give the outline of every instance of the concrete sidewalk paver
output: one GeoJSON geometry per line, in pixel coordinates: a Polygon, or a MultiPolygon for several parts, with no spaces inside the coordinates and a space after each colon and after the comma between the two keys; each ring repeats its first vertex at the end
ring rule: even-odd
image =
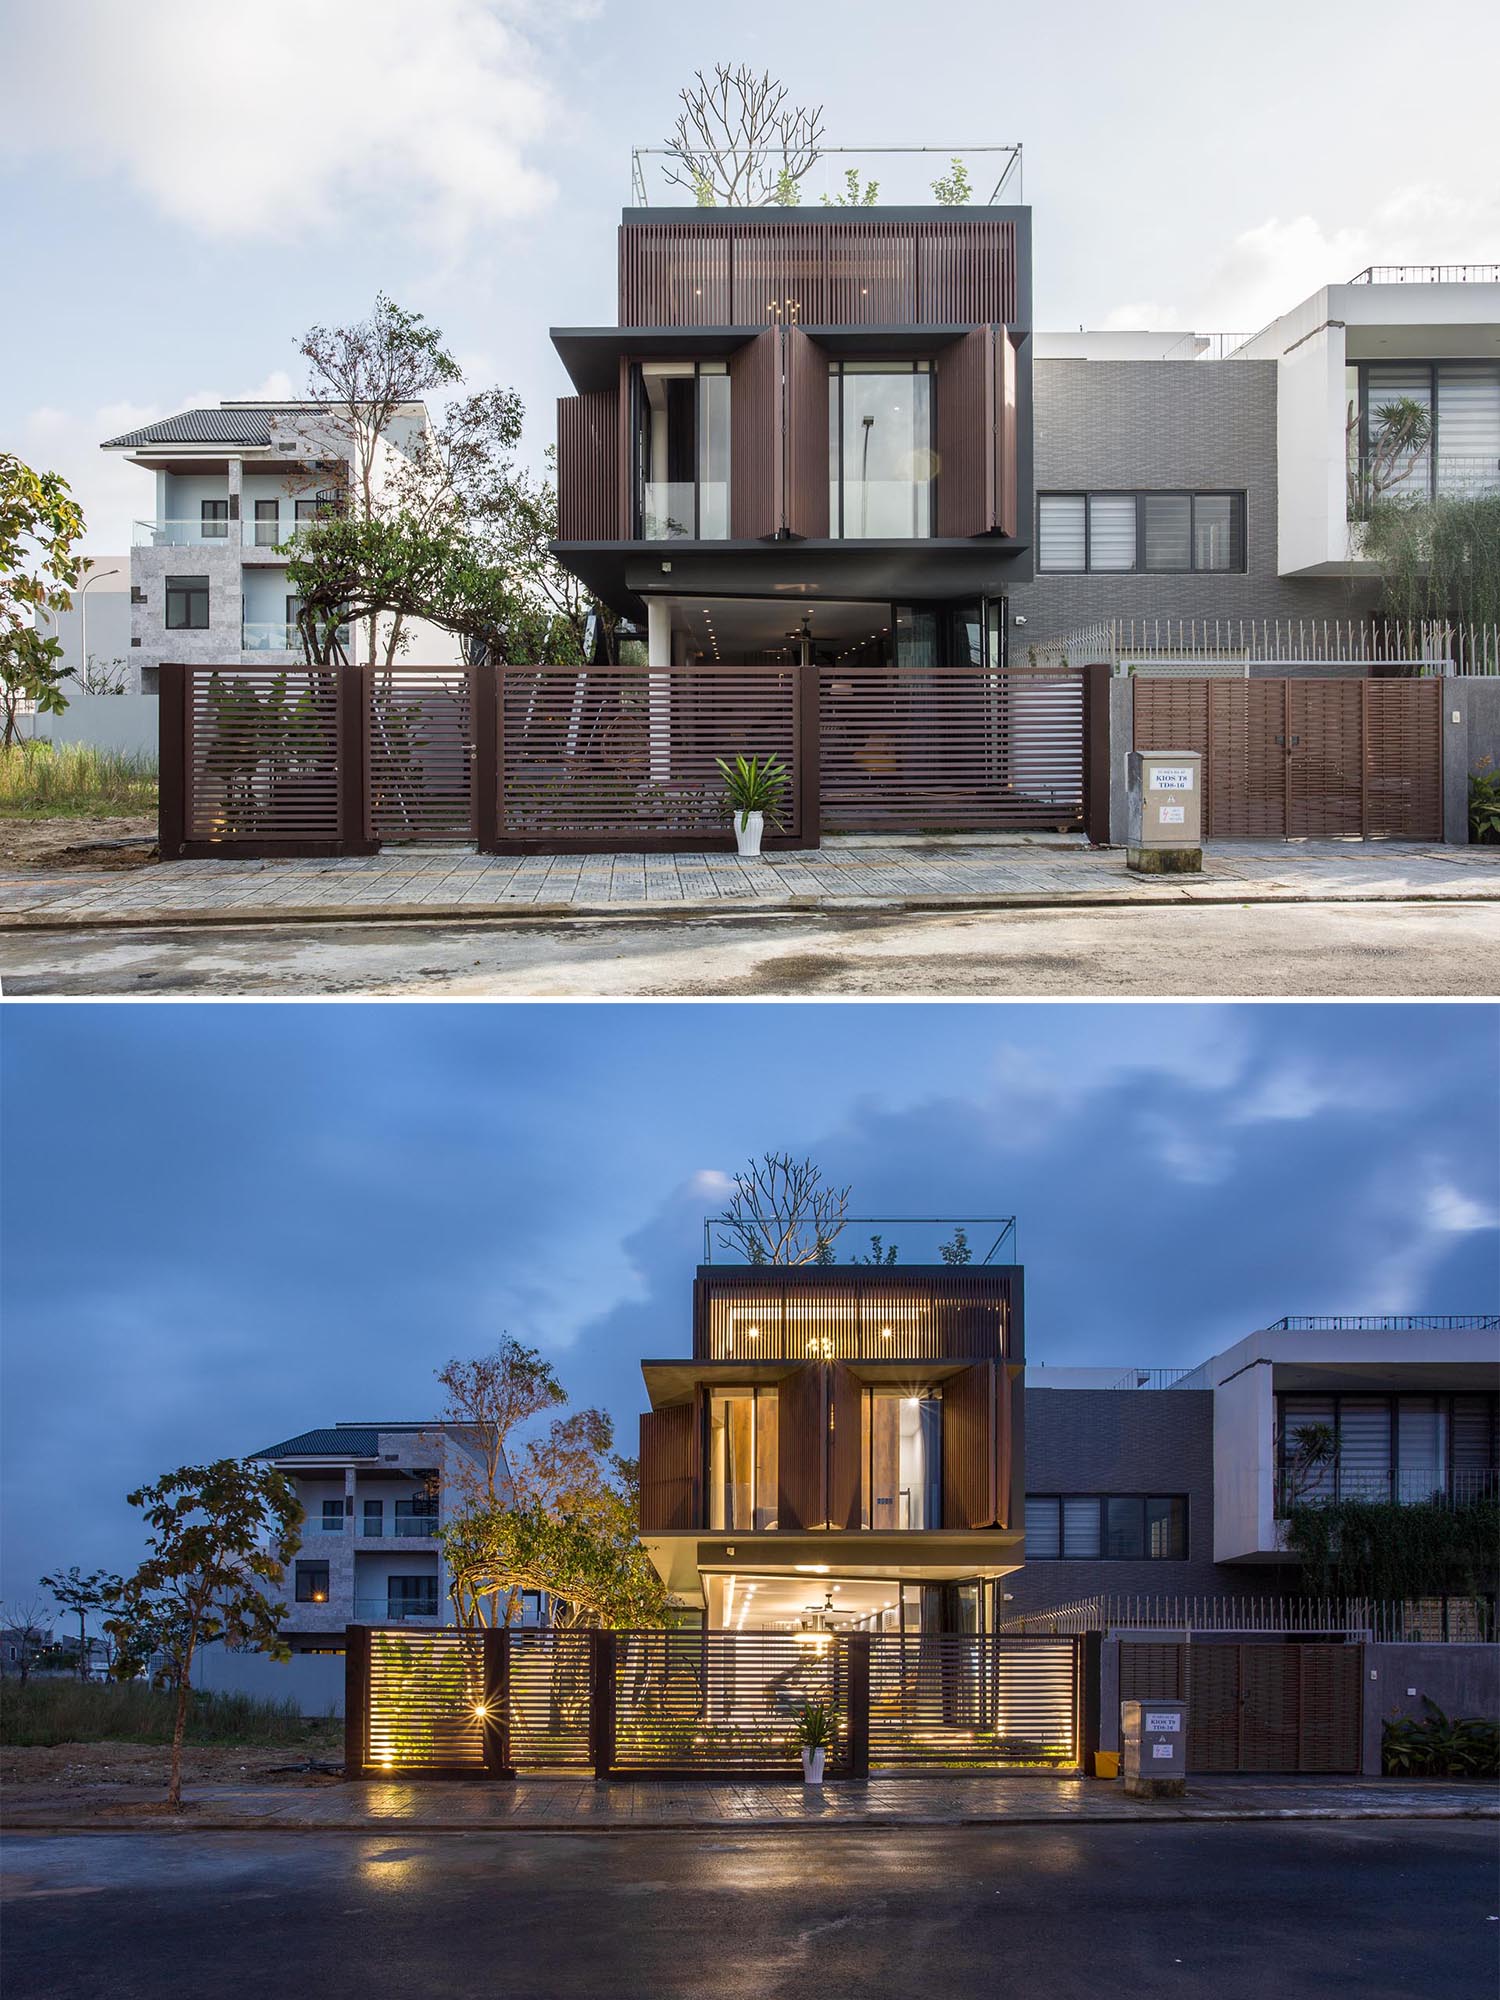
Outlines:
{"type": "Polygon", "coordinates": [[[1121,1785],[1068,1774],[1032,1772],[875,1775],[863,1782],[832,1780],[820,1791],[793,1780],[619,1780],[601,1784],[584,1772],[532,1773],[512,1782],[379,1781],[314,1785],[255,1783],[187,1787],[188,1812],[177,1822],[147,1810],[162,1791],[116,1786],[50,1796],[40,1787],[12,1787],[5,1823],[10,1831],[159,1830],[164,1823],[191,1828],[356,1832],[399,1827],[412,1831],[715,1828],[736,1831],[817,1827],[897,1827],[1309,1819],[1500,1817],[1495,1786],[1430,1781],[1209,1778],[1192,1781],[1182,1800],[1142,1801],[1128,1798],[1121,1785]]]}
{"type": "Polygon", "coordinates": [[[1500,901],[1500,849],[1335,841],[1222,843],[1206,850],[1203,875],[1144,879],[1128,872],[1122,850],[1056,845],[850,842],[815,851],[772,855],[753,863],[722,852],[585,856],[484,856],[458,848],[396,849],[371,857],[275,861],[180,861],[92,875],[75,871],[14,871],[0,876],[0,929],[346,918],[701,914],[707,912],[914,907],[923,909],[1288,901],[1500,901]]]}

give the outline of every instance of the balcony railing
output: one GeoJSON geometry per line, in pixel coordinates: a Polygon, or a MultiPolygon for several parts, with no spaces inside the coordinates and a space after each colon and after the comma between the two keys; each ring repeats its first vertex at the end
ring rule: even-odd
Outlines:
{"type": "Polygon", "coordinates": [[[634,147],[631,154],[632,197],[638,206],[687,206],[749,208],[848,206],[852,191],[855,206],[987,206],[1024,201],[1021,144],[994,144],[977,146],[814,147],[789,171],[781,149],[745,147],[703,148],[690,159],[669,147],[634,147]]]}
{"type": "Polygon", "coordinates": [[[1403,458],[1394,469],[1367,456],[1349,466],[1347,505],[1350,520],[1364,520],[1377,502],[1425,502],[1434,499],[1477,499],[1500,493],[1500,455],[1453,454],[1440,450],[1435,454],[1425,450],[1403,458]],[[1373,484],[1377,471],[1383,483],[1377,494],[1373,484]]]}
{"type": "Polygon", "coordinates": [[[1283,1518],[1292,1504],[1313,1505],[1358,1501],[1457,1508],[1500,1495],[1500,1469],[1457,1469],[1444,1473],[1416,1471],[1385,1471],[1332,1467],[1314,1471],[1301,1479],[1295,1487],[1283,1476],[1278,1483],[1276,1517],[1283,1518]]]}
{"type": "Polygon", "coordinates": [[[1355,274],[1348,282],[1352,284],[1415,283],[1500,283],[1500,263],[1465,263],[1461,264],[1411,264],[1371,266],[1355,274]]]}
{"type": "Polygon", "coordinates": [[[812,1220],[769,1213],[757,1224],[737,1224],[730,1213],[704,1216],[704,1264],[726,1263],[734,1266],[868,1264],[875,1259],[874,1245],[879,1242],[882,1266],[943,1264],[983,1266],[1017,1261],[1016,1217],[845,1216],[820,1246],[812,1220]],[[771,1252],[756,1256],[752,1244],[771,1252]]]}
{"type": "Polygon", "coordinates": [[[199,545],[214,546],[239,544],[238,524],[227,519],[204,521],[200,518],[182,519],[135,520],[132,524],[132,545],[161,547],[199,545]]]}
{"type": "Polygon", "coordinates": [[[1500,1329],[1500,1314],[1411,1314],[1405,1315],[1375,1314],[1334,1316],[1322,1315],[1288,1315],[1270,1325],[1265,1331],[1407,1331],[1424,1329],[1443,1330],[1479,1330],[1500,1329]]]}
{"type": "Polygon", "coordinates": [[[278,652],[289,651],[302,652],[302,641],[296,624],[283,621],[257,622],[246,621],[242,627],[242,650],[246,652],[278,652]]]}
{"type": "Polygon", "coordinates": [[[348,1522],[348,1516],[331,1517],[309,1516],[303,1523],[303,1533],[334,1533],[343,1532],[348,1522]]]}
{"type": "Polygon", "coordinates": [[[381,1624],[394,1623],[435,1624],[439,1617],[439,1607],[435,1598],[416,1605],[404,1602],[394,1602],[384,1597],[356,1599],[354,1606],[355,1622],[381,1624]]]}

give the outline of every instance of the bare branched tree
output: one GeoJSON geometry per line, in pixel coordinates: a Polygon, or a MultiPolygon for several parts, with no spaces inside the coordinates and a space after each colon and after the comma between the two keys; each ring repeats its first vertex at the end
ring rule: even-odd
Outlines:
{"type": "Polygon", "coordinates": [[[721,1220],[725,1231],[717,1239],[722,1246],[741,1250],[751,1264],[795,1265],[833,1262],[832,1243],[845,1226],[850,1187],[838,1188],[824,1182],[821,1169],[810,1160],[794,1161],[790,1155],[767,1154],[734,1175],[734,1193],[721,1220]]]}
{"type": "Polygon", "coordinates": [[[751,206],[795,202],[797,185],[818,158],[823,135],[822,108],[788,104],[789,88],[765,72],[757,76],[746,63],[733,70],[718,63],[711,80],[698,70],[692,85],[678,93],[684,107],[667,141],[678,167],[665,173],[668,183],[690,190],[699,206],[751,206]]]}

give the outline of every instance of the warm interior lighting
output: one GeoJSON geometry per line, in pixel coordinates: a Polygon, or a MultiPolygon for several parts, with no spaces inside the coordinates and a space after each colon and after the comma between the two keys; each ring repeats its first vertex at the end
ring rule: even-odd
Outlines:
{"type": "Polygon", "coordinates": [[[759,1327],[752,1326],[746,1329],[746,1337],[753,1339],[759,1337],[759,1327]]]}
{"type": "Polygon", "coordinates": [[[891,1327],[888,1326],[881,1329],[881,1337],[887,1339],[893,1338],[891,1327]]]}
{"type": "Polygon", "coordinates": [[[488,1711],[485,1703],[479,1702],[474,1705],[474,1714],[476,1718],[483,1720],[486,1716],[488,1711]]]}
{"type": "Polygon", "coordinates": [[[793,1566],[797,1573],[821,1575],[827,1575],[830,1569],[830,1565],[816,1564],[800,1564],[793,1566]]]}

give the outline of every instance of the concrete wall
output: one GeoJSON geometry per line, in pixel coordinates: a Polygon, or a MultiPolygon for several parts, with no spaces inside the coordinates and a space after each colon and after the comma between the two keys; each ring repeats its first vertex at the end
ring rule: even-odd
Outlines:
{"type": "Polygon", "coordinates": [[[1491,770],[1500,770],[1500,677],[1451,677],[1444,680],[1442,734],[1444,799],[1444,838],[1448,844],[1465,845],[1469,842],[1468,807],[1468,776],[1488,758],[1491,770]]]}
{"type": "Polygon", "coordinates": [[[114,696],[72,694],[62,715],[38,714],[26,720],[26,735],[58,744],[81,743],[102,750],[112,750],[155,757],[158,746],[158,704],[156,694],[125,694],[114,696]]]}
{"type": "Polygon", "coordinates": [[[1167,575],[1144,573],[1044,574],[1011,592],[1010,609],[1027,618],[1027,627],[1012,632],[1013,656],[1024,659],[1025,646],[1111,617],[1259,619],[1362,616],[1372,607],[1372,590],[1340,580],[1284,580],[1278,568],[1277,365],[1274,360],[1179,361],[1039,359],[1035,369],[1035,456],[1037,492],[1124,489],[1242,490],[1246,496],[1246,571],[1242,574],[1167,575]]]}
{"type": "Polygon", "coordinates": [[[340,1653],[295,1653],[290,1661],[280,1662],[263,1653],[231,1651],[218,1644],[204,1648],[195,1659],[193,1684],[204,1691],[243,1694],[259,1699],[296,1702],[304,1717],[342,1716],[344,1705],[345,1659],[340,1653]]]}
{"type": "Polygon", "coordinates": [[[1477,1644],[1383,1644],[1364,1647],[1365,1688],[1362,1768],[1365,1776],[1380,1774],[1383,1724],[1387,1719],[1422,1716],[1424,1695],[1453,1719],[1480,1718],[1500,1723],[1500,1646],[1477,1644]]]}

